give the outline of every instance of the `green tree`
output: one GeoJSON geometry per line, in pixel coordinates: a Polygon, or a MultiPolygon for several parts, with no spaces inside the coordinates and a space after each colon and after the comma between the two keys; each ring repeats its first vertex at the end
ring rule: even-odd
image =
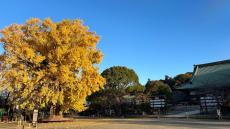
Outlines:
{"type": "Polygon", "coordinates": [[[130,86],[134,86],[139,85],[139,79],[137,75],[134,70],[130,69],[126,67],[119,66],[115,66],[110,68],[109,68],[103,71],[101,75],[106,79],[106,83],[105,88],[122,89],[124,90],[125,89],[130,86]]]}
{"type": "Polygon", "coordinates": [[[124,101],[123,96],[125,95],[124,91],[122,91],[117,89],[113,89],[109,88],[111,89],[104,89],[97,92],[88,97],[88,101],[92,104],[89,107],[90,112],[93,114],[108,115],[106,116],[117,115],[121,115],[121,106],[124,101]],[[112,114],[112,112],[113,110],[115,114],[112,114]]]}
{"type": "Polygon", "coordinates": [[[170,87],[168,87],[170,86],[161,81],[151,81],[149,80],[146,85],[145,88],[145,92],[148,96],[152,97],[153,96],[159,96],[163,95],[167,97],[165,98],[170,98],[171,96],[172,91],[170,87]]]}
{"type": "Polygon", "coordinates": [[[166,75],[164,80],[160,80],[166,84],[168,84],[173,91],[175,88],[175,82],[176,82],[174,78],[167,75],[166,75]]]}
{"type": "Polygon", "coordinates": [[[167,75],[166,75],[164,80],[160,80],[163,82],[169,85],[172,90],[173,90],[181,85],[185,83],[188,83],[192,77],[192,73],[191,72],[187,72],[187,73],[176,75],[175,77],[171,77],[167,75]]]}
{"type": "Polygon", "coordinates": [[[126,88],[126,93],[130,94],[135,95],[139,93],[143,93],[145,88],[145,87],[141,85],[137,85],[135,86],[130,86],[126,88]]]}
{"type": "Polygon", "coordinates": [[[192,77],[192,73],[191,72],[187,72],[187,73],[176,75],[178,76],[174,77],[175,83],[175,87],[177,87],[181,85],[182,84],[189,82],[192,77]]]}
{"type": "Polygon", "coordinates": [[[122,108],[123,106],[125,101],[124,96],[127,95],[127,91],[128,89],[129,93],[143,91],[143,86],[140,85],[138,77],[134,70],[130,69],[126,67],[118,66],[114,66],[103,71],[101,75],[106,79],[105,89],[102,90],[90,96],[88,100],[92,103],[89,109],[93,112],[99,112],[105,115],[112,115],[110,111],[115,111],[115,115],[122,115],[122,108]],[[108,111],[107,113],[104,111],[108,111]]]}

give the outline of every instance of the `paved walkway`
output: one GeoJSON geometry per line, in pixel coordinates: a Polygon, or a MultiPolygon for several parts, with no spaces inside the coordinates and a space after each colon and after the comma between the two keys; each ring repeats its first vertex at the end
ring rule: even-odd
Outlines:
{"type": "MultiPolygon", "coordinates": [[[[44,123],[38,124],[38,129],[229,129],[230,127],[230,122],[228,121],[206,120],[192,120],[172,119],[79,119],[73,122],[59,123],[44,123]]],[[[17,123],[0,123],[0,129],[22,129],[22,127],[17,127],[17,123]]],[[[28,123],[24,128],[24,129],[28,129],[28,123]]]]}

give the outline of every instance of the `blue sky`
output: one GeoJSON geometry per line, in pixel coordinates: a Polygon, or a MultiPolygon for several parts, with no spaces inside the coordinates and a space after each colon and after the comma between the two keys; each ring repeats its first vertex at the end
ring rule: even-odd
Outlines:
{"type": "MultiPolygon", "coordinates": [[[[222,60],[230,58],[230,2],[226,0],[36,0],[1,0],[0,29],[13,23],[24,23],[28,18],[37,17],[41,19],[48,17],[55,21],[59,21],[63,19],[71,19],[80,18],[84,20],[84,24],[90,27],[90,30],[95,31],[102,37],[98,48],[102,50],[105,56],[103,61],[100,67],[101,71],[109,67],[119,65],[126,66],[135,70],[139,76],[141,83],[145,84],[148,78],[155,80],[163,78],[166,75],[174,76],[178,74],[193,70],[193,65],[203,63],[222,60]]],[[[3,52],[2,47],[0,51],[3,52]]]]}

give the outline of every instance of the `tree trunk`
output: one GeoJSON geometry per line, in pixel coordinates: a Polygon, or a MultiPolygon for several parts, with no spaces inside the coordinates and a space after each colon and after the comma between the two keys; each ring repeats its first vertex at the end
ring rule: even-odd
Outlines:
{"type": "Polygon", "coordinates": [[[49,120],[52,121],[59,121],[63,119],[62,111],[61,110],[61,106],[59,105],[54,105],[56,106],[52,105],[50,108],[50,113],[49,120]]]}

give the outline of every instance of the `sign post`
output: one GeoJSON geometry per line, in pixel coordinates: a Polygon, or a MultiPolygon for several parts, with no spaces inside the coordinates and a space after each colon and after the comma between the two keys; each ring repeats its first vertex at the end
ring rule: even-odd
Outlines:
{"type": "Polygon", "coordinates": [[[214,110],[218,109],[221,104],[222,106],[222,101],[221,96],[216,96],[218,97],[214,96],[203,96],[205,97],[200,97],[200,104],[201,110],[206,112],[207,113],[214,110]]]}
{"type": "Polygon", "coordinates": [[[158,113],[158,120],[160,117],[161,109],[162,109],[163,107],[164,109],[166,104],[165,99],[161,99],[157,97],[156,97],[152,99],[150,99],[150,107],[156,109],[157,109],[158,113]]]}
{"type": "Polygon", "coordinates": [[[38,110],[35,109],[33,113],[33,118],[32,125],[35,127],[37,127],[38,114],[38,110]]]}

